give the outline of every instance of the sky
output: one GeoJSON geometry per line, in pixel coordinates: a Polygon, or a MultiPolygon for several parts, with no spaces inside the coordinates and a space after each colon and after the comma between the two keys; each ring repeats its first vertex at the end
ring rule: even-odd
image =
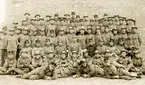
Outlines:
{"type": "Polygon", "coordinates": [[[5,7],[6,9],[5,1],[7,0],[1,0],[0,3],[0,24],[4,23],[5,21],[5,7]]]}

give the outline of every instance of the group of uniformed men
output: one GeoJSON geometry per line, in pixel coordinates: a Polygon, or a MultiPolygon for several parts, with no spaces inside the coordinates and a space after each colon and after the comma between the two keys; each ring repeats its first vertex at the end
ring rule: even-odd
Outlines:
{"type": "Polygon", "coordinates": [[[5,25],[0,32],[0,75],[13,74],[17,74],[17,77],[34,80],[37,79],[54,79],[67,77],[71,76],[76,77],[86,77],[84,78],[93,77],[101,77],[117,79],[127,79],[129,80],[137,78],[141,78],[141,75],[145,73],[144,65],[142,57],[140,55],[140,51],[139,49],[142,43],[138,31],[137,33],[138,27],[136,27],[136,21],[132,19],[127,19],[126,17],[122,17],[118,15],[115,15],[111,17],[106,14],[103,15],[103,18],[99,19],[97,14],[92,17],[94,18],[89,18],[89,16],[85,16],[81,17],[74,12],[71,12],[71,14],[66,14],[62,17],[57,14],[53,16],[48,15],[43,19],[40,14],[36,14],[34,18],[28,13],[24,14],[25,19],[20,23],[14,22],[12,27],[8,29],[5,25]]]}

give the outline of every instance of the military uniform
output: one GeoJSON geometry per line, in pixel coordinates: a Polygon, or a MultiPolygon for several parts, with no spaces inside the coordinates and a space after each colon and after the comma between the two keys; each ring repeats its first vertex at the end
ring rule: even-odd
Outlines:
{"type": "Polygon", "coordinates": [[[67,77],[70,76],[71,73],[71,70],[70,70],[70,61],[68,60],[68,55],[67,54],[66,51],[62,51],[60,56],[60,55],[58,60],[56,60],[56,67],[54,71],[54,76],[56,80],[57,78],[63,78],[63,77],[67,77]],[[64,58],[63,56],[65,56],[64,58]],[[63,57],[63,58],[62,57],[63,57]]]}
{"type": "MultiPolygon", "coordinates": [[[[12,51],[14,51],[14,55],[16,58],[16,53],[18,44],[18,40],[17,36],[16,36],[13,34],[11,36],[11,34],[7,36],[7,52],[12,51]]],[[[12,33],[13,33],[14,33],[14,29],[13,29],[8,30],[12,33]]]]}
{"type": "MultiPolygon", "coordinates": [[[[80,45],[82,50],[86,48],[86,38],[85,34],[81,34],[81,32],[78,36],[78,41],[80,45]]],[[[86,29],[82,28],[81,27],[80,32],[83,31],[85,32],[85,30],[86,29]]]]}
{"type": "Polygon", "coordinates": [[[6,36],[2,33],[4,32],[0,31],[1,35],[0,33],[1,37],[0,35],[0,66],[3,66],[4,62],[5,58],[6,60],[6,55],[4,54],[6,50],[7,45],[6,42],[6,36]]]}
{"type": "Polygon", "coordinates": [[[103,69],[104,65],[104,61],[103,57],[98,53],[100,52],[96,50],[94,54],[95,54],[91,59],[89,63],[90,67],[90,71],[91,70],[89,74],[91,76],[95,75],[94,76],[100,75],[104,75],[104,67],[103,69]]]}

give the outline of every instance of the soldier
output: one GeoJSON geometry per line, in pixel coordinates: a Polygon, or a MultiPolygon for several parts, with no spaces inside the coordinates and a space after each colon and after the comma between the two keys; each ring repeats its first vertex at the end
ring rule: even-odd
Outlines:
{"type": "Polygon", "coordinates": [[[63,46],[63,42],[61,41],[62,40],[58,41],[58,43],[56,47],[55,46],[55,51],[56,55],[60,55],[62,51],[66,51],[67,50],[66,46],[63,46]]]}
{"type": "Polygon", "coordinates": [[[27,51],[27,55],[30,59],[31,61],[32,57],[32,49],[31,42],[29,40],[25,40],[24,43],[24,45],[22,49],[23,50],[27,51]]]}
{"type": "Polygon", "coordinates": [[[40,40],[40,42],[41,47],[43,47],[45,46],[46,35],[45,37],[45,30],[43,29],[39,29],[41,30],[37,30],[39,31],[39,35],[37,37],[39,38],[36,38],[40,40]]]}
{"type": "Polygon", "coordinates": [[[47,52],[45,52],[45,60],[42,65],[41,67],[37,67],[37,68],[28,73],[23,75],[22,78],[25,79],[35,80],[40,79],[48,79],[46,80],[52,79],[54,67],[55,67],[55,59],[56,61],[55,57],[54,52],[50,50],[47,50],[47,52]]]}
{"type": "Polygon", "coordinates": [[[49,38],[46,38],[45,42],[45,46],[43,47],[44,51],[45,54],[45,51],[50,50],[54,51],[55,50],[54,46],[52,42],[49,38]]]}
{"type": "MultiPolygon", "coordinates": [[[[20,58],[19,56],[17,63],[17,68],[13,68],[8,72],[15,72],[20,75],[20,77],[24,74],[29,72],[33,69],[34,69],[32,65],[31,66],[31,61],[28,54],[27,55],[27,50],[21,50],[20,54],[20,58]]],[[[17,77],[18,77],[18,76],[17,75],[17,77]]]]}
{"type": "Polygon", "coordinates": [[[18,44],[18,40],[17,36],[14,35],[14,29],[9,29],[9,35],[7,37],[7,53],[9,53],[9,51],[13,51],[14,53],[13,54],[15,55],[13,55],[16,59],[16,53],[18,44]]]}
{"type": "Polygon", "coordinates": [[[91,77],[89,75],[90,69],[89,68],[89,64],[91,57],[92,56],[89,56],[87,49],[84,49],[82,53],[82,58],[80,59],[79,68],[80,76],[85,77],[83,78],[91,77]]]}
{"type": "Polygon", "coordinates": [[[126,50],[122,50],[119,58],[117,61],[119,64],[117,65],[121,65],[123,66],[118,68],[120,78],[126,79],[130,79],[129,80],[134,78],[132,77],[136,77],[138,75],[136,73],[132,73],[128,71],[132,68],[132,66],[131,57],[127,56],[125,55],[127,55],[127,51],[126,50]]]}
{"type": "Polygon", "coordinates": [[[30,13],[25,13],[24,16],[26,20],[30,20],[30,13]]]}
{"type": "Polygon", "coordinates": [[[143,63],[144,65],[142,57],[141,58],[139,50],[135,50],[137,51],[134,51],[134,57],[132,59],[133,67],[129,70],[132,72],[136,72],[137,74],[137,78],[141,78],[141,76],[145,71],[143,67],[143,63]]]}
{"type": "Polygon", "coordinates": [[[114,40],[110,40],[109,42],[108,49],[112,52],[116,54],[119,54],[120,52],[116,47],[114,44],[114,40]]]}
{"type": "Polygon", "coordinates": [[[93,28],[89,27],[87,29],[86,42],[87,46],[89,42],[89,39],[92,39],[95,44],[95,38],[93,34],[92,33],[92,29],[93,28]]]}
{"type": "Polygon", "coordinates": [[[96,51],[96,46],[94,42],[93,43],[93,39],[90,39],[89,42],[89,44],[86,48],[88,51],[89,56],[93,57],[94,55],[95,49],[96,51]]]}
{"type": "Polygon", "coordinates": [[[73,50],[74,51],[77,51],[79,56],[81,53],[81,48],[79,43],[78,42],[78,38],[75,36],[72,37],[72,41],[73,42],[69,43],[68,50],[70,55],[72,55],[73,50]]]}
{"type": "Polygon", "coordinates": [[[119,33],[117,29],[113,29],[112,31],[113,35],[114,45],[117,45],[118,43],[119,37],[119,33]]]}
{"type": "Polygon", "coordinates": [[[27,39],[30,43],[31,42],[30,38],[29,34],[28,36],[29,30],[27,28],[23,28],[22,30],[22,34],[19,39],[21,40],[19,40],[20,42],[19,47],[21,50],[24,46],[24,43],[27,39]]]}
{"type": "Polygon", "coordinates": [[[104,34],[105,38],[104,44],[107,45],[108,45],[108,43],[112,38],[113,40],[113,36],[112,32],[109,31],[109,27],[107,26],[105,26],[105,30],[104,34]]]}
{"type": "Polygon", "coordinates": [[[40,18],[39,21],[37,28],[38,30],[42,30],[45,31],[45,23],[43,18],[40,18]]]}
{"type": "Polygon", "coordinates": [[[118,41],[118,43],[116,47],[119,52],[120,55],[121,50],[126,48],[126,47],[122,38],[119,38],[118,41]]]}
{"type": "Polygon", "coordinates": [[[94,55],[91,59],[89,63],[90,67],[90,71],[89,76],[91,77],[92,76],[96,76],[100,75],[103,76],[104,74],[104,68],[103,70],[104,64],[104,59],[100,54],[98,50],[97,49],[94,53],[94,55]]]}
{"type": "Polygon", "coordinates": [[[46,28],[47,36],[50,36],[51,34],[55,36],[58,34],[58,30],[56,25],[54,19],[50,19],[49,22],[50,23],[46,25],[46,28]]]}
{"type": "Polygon", "coordinates": [[[68,59],[68,55],[66,51],[62,51],[60,56],[59,57],[59,58],[56,62],[56,67],[54,71],[54,76],[55,78],[54,79],[60,78],[64,78],[70,76],[71,73],[70,68],[70,61],[68,59]]]}
{"type": "Polygon", "coordinates": [[[68,43],[71,43],[73,39],[72,39],[75,35],[76,37],[76,29],[75,31],[74,27],[69,27],[69,34],[67,34],[68,39],[68,43]]]}
{"type": "Polygon", "coordinates": [[[7,45],[6,42],[7,42],[6,37],[3,32],[4,31],[0,30],[0,66],[4,66],[3,65],[6,58],[5,52],[6,50],[7,45]]]}
{"type": "Polygon", "coordinates": [[[86,48],[86,40],[85,31],[84,27],[81,27],[80,32],[80,34],[78,36],[78,41],[81,46],[81,50],[87,49],[86,48]]]}
{"type": "Polygon", "coordinates": [[[41,67],[43,62],[42,54],[40,50],[35,50],[35,52],[33,54],[32,62],[32,66],[35,68],[41,67]]]}
{"type": "Polygon", "coordinates": [[[117,68],[118,67],[124,67],[122,65],[118,65],[117,61],[115,60],[118,59],[116,55],[115,55],[108,49],[106,49],[104,57],[104,69],[105,77],[110,79],[111,78],[115,79],[118,78],[119,78],[117,68]],[[117,66],[117,67],[116,67],[116,66],[117,66]]]}
{"type": "Polygon", "coordinates": [[[124,44],[127,44],[127,40],[128,36],[126,32],[126,28],[122,27],[124,28],[121,28],[121,31],[119,35],[119,38],[122,38],[124,42],[124,44]]]}
{"type": "Polygon", "coordinates": [[[42,58],[43,55],[43,51],[44,52],[42,47],[40,45],[40,40],[38,38],[35,42],[35,47],[33,47],[32,52],[32,57],[35,56],[35,51],[40,53],[39,56],[40,54],[42,58]]]}
{"type": "Polygon", "coordinates": [[[35,41],[37,40],[38,36],[38,30],[36,29],[31,29],[32,34],[30,35],[31,45],[33,47],[35,47],[35,41]]]}
{"type": "Polygon", "coordinates": [[[135,47],[137,47],[141,46],[142,43],[140,35],[137,33],[137,29],[139,28],[136,27],[132,27],[132,40],[135,47]]]}
{"type": "Polygon", "coordinates": [[[59,30],[59,35],[57,37],[57,41],[60,41],[61,40],[63,44],[63,46],[68,46],[68,39],[63,28],[59,30]]]}
{"type": "Polygon", "coordinates": [[[105,37],[104,34],[101,33],[101,31],[100,27],[97,27],[95,37],[95,43],[97,47],[99,44],[99,40],[101,40],[105,41],[105,37]]]}
{"type": "Polygon", "coordinates": [[[79,56],[77,51],[73,51],[72,54],[71,56],[70,54],[71,63],[72,67],[71,68],[71,72],[74,78],[75,77],[77,77],[75,78],[80,77],[81,73],[80,75],[79,68],[80,62],[82,58],[79,57],[81,56],[79,56]]]}
{"type": "Polygon", "coordinates": [[[34,16],[38,22],[39,18],[40,20],[41,15],[39,14],[37,14],[34,16]]]}
{"type": "Polygon", "coordinates": [[[101,55],[104,55],[106,51],[107,47],[107,46],[104,45],[104,41],[101,39],[99,42],[99,44],[96,49],[100,52],[101,55]]]}
{"type": "Polygon", "coordinates": [[[8,51],[6,60],[5,61],[4,66],[0,68],[0,70],[1,74],[0,72],[1,75],[6,74],[14,74],[14,72],[11,72],[11,69],[16,68],[16,57],[14,56],[15,52],[13,51],[8,51]]]}

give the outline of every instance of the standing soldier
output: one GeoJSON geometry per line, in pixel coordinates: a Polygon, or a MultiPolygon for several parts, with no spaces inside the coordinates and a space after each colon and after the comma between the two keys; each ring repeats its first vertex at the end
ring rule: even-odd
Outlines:
{"type": "Polygon", "coordinates": [[[59,31],[59,35],[57,37],[57,41],[60,41],[61,40],[63,44],[63,46],[67,46],[68,44],[68,39],[63,28],[62,27],[59,31]]]}
{"type": "Polygon", "coordinates": [[[72,55],[73,50],[74,51],[78,52],[79,57],[81,54],[81,47],[79,43],[78,44],[78,39],[75,35],[73,38],[72,36],[72,41],[73,42],[69,43],[68,49],[70,53],[68,54],[72,55]]]}
{"type": "Polygon", "coordinates": [[[58,55],[60,55],[62,51],[66,51],[67,50],[66,46],[63,45],[63,41],[59,40],[61,41],[58,41],[56,47],[55,46],[55,51],[56,55],[60,56],[58,55]]]}
{"type": "Polygon", "coordinates": [[[119,33],[117,29],[113,29],[112,31],[113,35],[114,45],[117,45],[118,43],[119,37],[119,33]]]}
{"type": "Polygon", "coordinates": [[[46,36],[45,35],[45,30],[43,29],[38,30],[39,33],[38,38],[40,41],[41,47],[44,47],[45,45],[46,36]]]}
{"type": "Polygon", "coordinates": [[[17,36],[15,36],[14,32],[15,34],[14,29],[9,29],[9,35],[7,37],[7,52],[8,54],[10,50],[10,53],[12,50],[14,52],[13,55],[16,59],[17,45],[18,47],[18,40],[17,36]]]}
{"type": "Polygon", "coordinates": [[[86,48],[88,52],[88,55],[92,57],[94,56],[94,53],[96,49],[96,46],[94,42],[93,43],[93,39],[90,39],[88,44],[86,48]]]}
{"type": "Polygon", "coordinates": [[[50,23],[46,25],[46,28],[47,36],[50,36],[50,34],[53,34],[55,37],[57,33],[58,35],[57,31],[58,33],[58,29],[55,28],[57,27],[54,20],[55,19],[50,19],[49,22],[50,23]]]}
{"type": "Polygon", "coordinates": [[[99,44],[99,40],[101,40],[105,41],[105,37],[101,32],[101,31],[100,27],[97,27],[95,37],[95,43],[97,47],[99,44]]]}
{"type": "Polygon", "coordinates": [[[99,51],[101,55],[104,55],[106,51],[107,47],[107,46],[104,45],[104,41],[102,39],[99,41],[99,45],[97,47],[98,52],[99,51]]]}
{"type": "Polygon", "coordinates": [[[137,47],[141,46],[142,43],[140,35],[137,33],[137,29],[139,28],[136,27],[132,27],[132,40],[135,47],[137,47]]]}
{"type": "Polygon", "coordinates": [[[121,32],[119,36],[119,38],[122,38],[124,42],[124,44],[127,44],[127,40],[128,36],[126,30],[127,29],[123,27],[122,29],[121,27],[121,32]]]}
{"type": "Polygon", "coordinates": [[[90,39],[92,39],[95,44],[95,38],[93,34],[92,33],[92,28],[89,26],[87,29],[86,42],[87,46],[88,44],[90,39]]]}
{"type": "Polygon", "coordinates": [[[80,34],[78,36],[78,41],[81,47],[81,51],[82,50],[86,49],[86,40],[85,31],[84,27],[81,27],[80,30],[80,34]]]}
{"type": "Polygon", "coordinates": [[[3,66],[4,62],[6,58],[6,54],[5,56],[4,54],[6,50],[5,51],[6,45],[6,37],[3,32],[4,31],[0,30],[0,66],[3,66]]]}
{"type": "Polygon", "coordinates": [[[107,26],[105,26],[105,30],[104,34],[105,38],[104,44],[107,45],[108,45],[108,43],[112,38],[113,40],[113,36],[112,32],[109,31],[109,27],[107,26]]]}

